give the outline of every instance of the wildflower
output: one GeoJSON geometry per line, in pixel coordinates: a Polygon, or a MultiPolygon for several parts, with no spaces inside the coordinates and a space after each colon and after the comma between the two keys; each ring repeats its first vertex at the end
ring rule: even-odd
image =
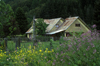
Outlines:
{"type": "Polygon", "coordinates": [[[96,48],[93,52],[93,54],[96,53],[96,48]]]}
{"type": "Polygon", "coordinates": [[[79,48],[76,49],[79,50],[79,48]]]}
{"type": "Polygon", "coordinates": [[[76,42],[73,44],[76,45],[76,42]]]}
{"type": "Polygon", "coordinates": [[[48,48],[45,49],[48,50],[48,48]]]}
{"type": "Polygon", "coordinates": [[[81,47],[81,44],[77,45],[80,47],[81,47]]]}
{"type": "Polygon", "coordinates": [[[73,51],[73,55],[75,52],[76,51],[73,51]]]}
{"type": "Polygon", "coordinates": [[[85,55],[84,53],[83,55],[85,55]]]}
{"type": "Polygon", "coordinates": [[[72,47],[72,45],[67,45],[70,47],[72,47]]]}
{"type": "Polygon", "coordinates": [[[35,50],[35,46],[33,46],[34,48],[35,50]]]}
{"type": "Polygon", "coordinates": [[[59,53],[56,54],[59,55],[59,53]]]}
{"type": "Polygon", "coordinates": [[[17,49],[19,49],[18,46],[17,49]]]}
{"type": "Polygon", "coordinates": [[[67,55],[66,56],[69,60],[70,57],[67,55]]]}
{"type": "Polygon", "coordinates": [[[42,50],[39,50],[39,52],[42,52],[42,50]]]}
{"type": "Polygon", "coordinates": [[[44,53],[40,54],[43,55],[43,54],[44,53]]]}
{"type": "Polygon", "coordinates": [[[49,60],[47,63],[49,63],[51,61],[49,60]]]}
{"type": "Polygon", "coordinates": [[[64,60],[63,63],[65,62],[64,60]]]}
{"type": "Polygon", "coordinates": [[[95,23],[92,27],[92,28],[96,28],[96,27],[95,23]]]}
{"type": "Polygon", "coordinates": [[[61,47],[63,44],[60,44],[61,47]]]}
{"type": "Polygon", "coordinates": [[[48,51],[49,54],[51,51],[48,51]]]}
{"type": "Polygon", "coordinates": [[[69,63],[68,63],[69,65],[71,64],[69,63]]]}
{"type": "Polygon", "coordinates": [[[90,46],[87,47],[89,48],[85,49],[88,51],[90,48],[90,46]]]}
{"type": "Polygon", "coordinates": [[[55,59],[54,61],[56,61],[55,59]]]}
{"type": "Polygon", "coordinates": [[[55,65],[54,61],[52,64],[53,65],[55,65]]]}
{"type": "Polygon", "coordinates": [[[54,52],[53,48],[52,51],[53,52],[54,52]]]}
{"type": "Polygon", "coordinates": [[[96,47],[95,46],[92,42],[91,45],[92,47],[96,47]]]}
{"type": "Polygon", "coordinates": [[[8,58],[7,61],[9,60],[8,58]]]}
{"type": "Polygon", "coordinates": [[[45,59],[47,58],[45,57],[44,57],[45,59]]]}
{"type": "Polygon", "coordinates": [[[61,54],[63,54],[63,51],[61,51],[61,54]]]}
{"type": "Polygon", "coordinates": [[[45,53],[47,52],[46,50],[45,53]]]}
{"type": "Polygon", "coordinates": [[[4,53],[6,53],[5,51],[4,53]]]}
{"type": "Polygon", "coordinates": [[[70,51],[70,47],[69,46],[68,51],[70,51]]]}
{"type": "Polygon", "coordinates": [[[56,57],[57,59],[57,54],[56,57]]]}
{"type": "Polygon", "coordinates": [[[60,60],[63,61],[63,59],[60,60]]]}

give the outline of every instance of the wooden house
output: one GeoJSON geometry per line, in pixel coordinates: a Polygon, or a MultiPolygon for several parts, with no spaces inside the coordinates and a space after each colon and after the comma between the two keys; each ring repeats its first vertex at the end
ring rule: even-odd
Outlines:
{"type": "MultiPolygon", "coordinates": [[[[58,37],[62,36],[67,37],[72,36],[76,33],[77,34],[81,32],[81,33],[85,33],[89,31],[90,31],[90,29],[88,25],[79,17],[70,17],[65,19],[61,18],[49,19],[44,19],[44,22],[49,25],[47,26],[46,31],[46,35],[49,35],[54,37],[58,37]]],[[[28,38],[32,37],[32,30],[33,32],[32,26],[26,33],[28,38]]]]}

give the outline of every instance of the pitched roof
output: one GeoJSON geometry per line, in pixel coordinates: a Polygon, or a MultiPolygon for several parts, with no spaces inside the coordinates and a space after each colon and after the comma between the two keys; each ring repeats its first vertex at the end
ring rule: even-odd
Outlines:
{"type": "Polygon", "coordinates": [[[55,31],[47,33],[46,34],[52,35],[53,34],[61,32],[66,30],[71,26],[69,25],[73,24],[73,21],[74,23],[76,19],[80,19],[87,28],[90,29],[86,23],[79,17],[68,17],[70,18],[66,18],[64,23],[55,31]]]}
{"type": "Polygon", "coordinates": [[[31,26],[26,32],[27,33],[32,33],[33,30],[31,26]]]}
{"type": "MultiPolygon", "coordinates": [[[[46,29],[46,32],[49,32],[53,27],[61,18],[56,18],[52,19],[44,19],[44,22],[47,24],[49,24],[46,29]]],[[[29,28],[26,32],[27,33],[32,33],[32,28],[33,27],[29,28]]],[[[37,20],[36,18],[35,20],[37,20]]],[[[31,23],[32,23],[32,22],[31,21],[31,23]]]]}
{"type": "Polygon", "coordinates": [[[50,24],[47,26],[46,31],[47,32],[49,32],[55,25],[61,18],[54,18],[56,19],[51,19],[52,23],[51,21],[50,24]]]}
{"type": "Polygon", "coordinates": [[[57,30],[66,30],[66,28],[67,28],[79,17],[68,17],[70,18],[66,18],[65,21],[57,30]]]}

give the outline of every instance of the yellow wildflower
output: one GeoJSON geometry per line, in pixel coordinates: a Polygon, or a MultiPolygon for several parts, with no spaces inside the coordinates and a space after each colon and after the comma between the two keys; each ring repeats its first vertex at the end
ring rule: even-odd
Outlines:
{"type": "Polygon", "coordinates": [[[49,54],[51,51],[48,51],[49,54]]]}
{"type": "Polygon", "coordinates": [[[39,50],[39,52],[42,52],[42,50],[39,50]]]}
{"type": "Polygon", "coordinates": [[[19,49],[18,46],[17,49],[19,49]]]}
{"type": "Polygon", "coordinates": [[[48,50],[48,48],[45,49],[48,50]]]}
{"type": "Polygon", "coordinates": [[[54,52],[53,48],[52,51],[53,52],[54,52]]]}
{"type": "Polygon", "coordinates": [[[40,54],[43,55],[43,54],[44,53],[40,54]]]}
{"type": "Polygon", "coordinates": [[[46,50],[45,52],[47,52],[46,50]]]}
{"type": "Polygon", "coordinates": [[[35,45],[34,48],[35,50],[35,45]]]}

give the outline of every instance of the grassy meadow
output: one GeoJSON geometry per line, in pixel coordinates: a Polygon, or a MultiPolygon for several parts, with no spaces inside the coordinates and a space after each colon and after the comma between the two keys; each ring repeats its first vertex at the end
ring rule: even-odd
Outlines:
{"type": "MultiPolygon", "coordinates": [[[[83,34],[79,37],[74,36],[72,40],[62,39],[58,41],[54,41],[51,39],[50,42],[43,42],[38,42],[36,46],[35,45],[34,47],[32,42],[24,44],[24,43],[20,45],[22,45],[20,49],[18,47],[17,50],[10,49],[13,50],[12,52],[0,50],[0,66],[100,66],[100,47],[99,49],[100,45],[100,33],[96,32],[98,31],[93,31],[92,33],[91,31],[91,36],[87,36],[85,35],[89,33],[87,33],[83,34]],[[50,43],[51,41],[52,45],[52,48],[50,48],[50,43]],[[60,41],[60,45],[59,43],[60,41]]],[[[14,46],[13,42],[8,45],[8,48],[11,48],[11,46],[15,47],[14,46]]]]}

